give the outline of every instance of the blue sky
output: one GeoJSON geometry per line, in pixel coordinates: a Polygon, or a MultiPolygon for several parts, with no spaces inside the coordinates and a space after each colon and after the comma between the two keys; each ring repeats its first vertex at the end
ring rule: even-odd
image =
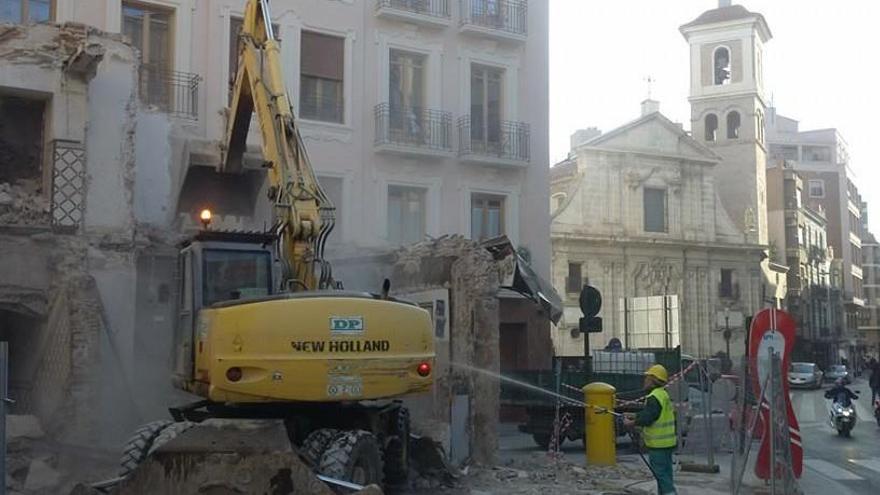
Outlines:
{"type": "MultiPolygon", "coordinates": [[[[717,0],[550,0],[550,159],[553,164],[568,154],[568,137],[575,129],[596,126],[606,132],[639,116],[639,104],[647,95],[646,77],[653,77],[653,97],[661,102],[661,110],[666,116],[689,127],[688,84],[688,48],[677,28],[717,5],[717,0]]],[[[871,230],[880,235],[880,161],[875,136],[880,127],[880,42],[877,38],[880,24],[880,2],[869,0],[744,0],[735,2],[764,15],[775,37],[766,45],[765,70],[768,92],[780,114],[799,120],[803,130],[836,126],[848,144],[859,191],[868,202],[871,230]]]]}

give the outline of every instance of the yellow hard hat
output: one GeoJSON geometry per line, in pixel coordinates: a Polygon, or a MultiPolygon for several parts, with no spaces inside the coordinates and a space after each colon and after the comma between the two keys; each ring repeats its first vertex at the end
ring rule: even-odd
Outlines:
{"type": "Polygon", "coordinates": [[[668,373],[664,366],[659,364],[655,364],[647,369],[644,374],[651,376],[665,383],[668,381],[668,373]]]}

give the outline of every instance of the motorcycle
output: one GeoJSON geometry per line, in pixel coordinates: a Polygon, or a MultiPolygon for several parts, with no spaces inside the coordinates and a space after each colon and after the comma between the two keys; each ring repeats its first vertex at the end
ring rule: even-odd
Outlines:
{"type": "MultiPolygon", "coordinates": [[[[846,405],[836,400],[831,403],[830,418],[831,426],[837,430],[839,436],[848,437],[855,426],[856,422],[856,414],[853,404],[846,405]]],[[[875,408],[875,415],[877,414],[875,408]]]]}

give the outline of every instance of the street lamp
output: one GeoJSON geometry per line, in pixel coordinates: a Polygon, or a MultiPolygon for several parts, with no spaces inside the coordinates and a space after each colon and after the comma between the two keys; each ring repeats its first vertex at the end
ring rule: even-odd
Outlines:
{"type": "Polygon", "coordinates": [[[729,307],[725,307],[724,309],[725,329],[723,335],[726,342],[726,353],[729,360],[731,359],[730,350],[730,343],[731,333],[729,325],[729,318],[730,312],[729,307]]]}

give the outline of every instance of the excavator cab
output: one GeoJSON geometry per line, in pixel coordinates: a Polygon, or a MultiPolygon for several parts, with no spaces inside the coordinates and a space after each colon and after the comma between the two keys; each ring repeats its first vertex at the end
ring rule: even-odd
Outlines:
{"type": "Polygon", "coordinates": [[[174,379],[177,386],[193,381],[194,347],[197,316],[202,308],[221,302],[265,297],[274,294],[279,275],[274,262],[275,256],[273,248],[274,236],[260,233],[216,232],[205,230],[184,242],[180,247],[178,259],[178,319],[175,331],[175,355],[174,379]]]}

